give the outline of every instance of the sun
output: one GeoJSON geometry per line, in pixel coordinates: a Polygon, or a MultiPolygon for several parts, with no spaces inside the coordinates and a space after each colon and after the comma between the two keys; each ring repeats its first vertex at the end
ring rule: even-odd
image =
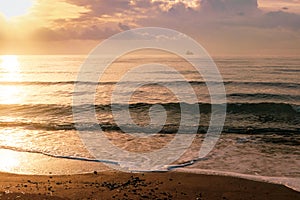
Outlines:
{"type": "Polygon", "coordinates": [[[12,18],[13,17],[21,16],[27,14],[29,8],[32,7],[33,3],[33,0],[0,0],[0,14],[2,14],[8,19],[12,18]]]}

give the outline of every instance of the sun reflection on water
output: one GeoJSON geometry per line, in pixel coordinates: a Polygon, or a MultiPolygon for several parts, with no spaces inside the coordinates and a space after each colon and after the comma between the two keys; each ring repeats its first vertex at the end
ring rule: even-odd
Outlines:
{"type": "MultiPolygon", "coordinates": [[[[23,81],[22,80],[20,69],[21,65],[18,56],[12,55],[4,55],[0,57],[0,104],[18,104],[22,103],[24,95],[24,91],[19,83],[23,81]]],[[[16,170],[20,168],[20,164],[21,160],[19,153],[17,152],[5,149],[0,149],[0,159],[1,163],[0,166],[0,171],[10,172],[14,172],[16,170]]],[[[5,146],[12,146],[17,143],[15,135],[14,130],[6,129],[0,131],[1,136],[1,140],[5,146]]],[[[6,121],[13,121],[17,120],[14,118],[5,117],[0,119],[2,123],[6,121]]]]}
{"type": "Polygon", "coordinates": [[[1,58],[1,69],[4,70],[5,70],[10,73],[14,73],[19,71],[19,68],[20,64],[17,56],[13,55],[3,55],[1,58]]]}
{"type": "Polygon", "coordinates": [[[21,80],[20,67],[20,63],[18,57],[14,55],[4,55],[0,57],[0,103],[3,104],[16,104],[21,102],[22,100],[22,94],[19,87],[18,87],[13,83],[20,82],[21,80]]]}

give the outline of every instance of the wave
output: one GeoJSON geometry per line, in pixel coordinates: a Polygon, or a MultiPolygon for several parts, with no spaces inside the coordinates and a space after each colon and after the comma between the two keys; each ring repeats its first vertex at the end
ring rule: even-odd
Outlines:
{"type": "MultiPolygon", "coordinates": [[[[20,127],[25,128],[28,130],[34,130],[57,131],[62,130],[66,131],[71,130],[76,130],[76,123],[59,123],[49,122],[51,123],[43,122],[39,123],[33,122],[29,122],[15,121],[13,122],[0,122],[0,128],[13,127],[20,127]]],[[[232,127],[224,126],[222,133],[248,134],[269,134],[269,133],[281,135],[281,134],[286,135],[300,134],[300,128],[262,128],[248,127],[246,128],[232,127]]],[[[92,123],[86,123],[82,124],[86,130],[93,131],[98,129],[100,125],[102,131],[122,131],[120,127],[113,123],[105,123],[100,123],[96,124],[92,123]]],[[[178,133],[178,124],[166,124],[159,133],[168,134],[178,133]]],[[[205,134],[208,130],[208,126],[199,125],[197,133],[201,134],[205,134]]],[[[126,126],[126,130],[133,133],[136,131],[134,126],[128,125],[121,125],[124,127],[126,126]]],[[[157,127],[155,125],[148,127],[146,131],[152,132],[152,130],[157,130],[157,127]]],[[[191,127],[184,127],[183,130],[191,127]]]]}
{"type": "MultiPolygon", "coordinates": [[[[7,115],[8,113],[13,114],[20,114],[22,113],[30,115],[40,114],[49,115],[47,114],[68,115],[72,115],[72,109],[76,107],[76,110],[84,111],[89,110],[94,107],[97,112],[111,112],[112,104],[97,104],[99,105],[85,104],[76,106],[59,104],[0,104],[0,117],[2,113],[7,115]]],[[[256,114],[262,113],[266,114],[275,115],[285,114],[291,116],[300,115],[300,105],[281,103],[275,103],[264,102],[260,103],[227,103],[227,113],[256,114]]],[[[158,104],[145,103],[133,103],[131,104],[113,104],[114,108],[121,109],[127,109],[128,107],[132,111],[136,110],[135,109],[148,111],[150,107],[158,104]]],[[[180,106],[183,105],[186,107],[194,107],[195,104],[190,104],[183,102],[174,102],[170,103],[165,103],[159,104],[163,106],[166,110],[171,111],[180,111],[180,106]]],[[[210,113],[212,104],[207,103],[198,103],[201,113],[210,113]]],[[[223,106],[223,104],[217,104],[214,106],[223,106]]]]}
{"type": "Polygon", "coordinates": [[[231,93],[233,94],[228,94],[227,97],[231,97],[245,99],[245,98],[248,99],[259,100],[257,99],[272,100],[291,100],[299,102],[300,101],[300,97],[299,95],[295,95],[279,94],[260,93],[253,93],[249,94],[243,93],[231,93]]]}
{"type": "MultiPolygon", "coordinates": [[[[237,103],[237,104],[227,104],[227,117],[225,125],[223,129],[223,133],[249,134],[278,134],[276,135],[300,134],[300,129],[298,125],[300,120],[300,106],[280,103],[237,103]]],[[[76,130],[76,125],[73,120],[72,115],[72,105],[42,104],[34,104],[32,105],[0,105],[0,119],[6,118],[8,112],[11,115],[16,115],[15,121],[4,120],[0,120],[0,127],[4,128],[9,127],[15,128],[19,127],[30,130],[58,131],[62,130],[66,131],[71,130],[76,130]],[[3,112],[4,116],[1,118],[3,112]]],[[[112,116],[111,105],[107,104],[105,105],[84,105],[76,106],[78,111],[86,111],[95,108],[96,112],[99,116],[99,124],[85,122],[83,128],[90,131],[97,130],[100,126],[103,131],[112,131],[123,132],[120,128],[114,121],[112,116]]],[[[152,133],[154,129],[161,131],[158,133],[169,134],[177,133],[180,123],[180,103],[167,103],[161,104],[166,110],[171,119],[166,122],[162,129],[155,125],[147,126],[147,130],[144,128],[141,130],[152,133]]],[[[192,128],[200,134],[206,133],[208,129],[208,122],[210,118],[211,110],[211,104],[199,103],[201,118],[201,122],[190,127],[181,126],[182,130],[188,130],[192,128]]],[[[130,112],[139,116],[148,114],[149,110],[155,104],[139,103],[129,105],[130,112]]],[[[123,125],[127,131],[134,133],[139,131],[135,127],[127,124],[123,125]]],[[[115,105],[120,110],[128,108],[128,105],[120,104],[115,105]]],[[[194,107],[194,104],[181,103],[186,107],[190,106],[194,107]]],[[[190,117],[192,117],[196,114],[191,110],[190,117]]]]}
{"type": "Polygon", "coordinates": [[[58,158],[74,160],[90,162],[99,162],[109,164],[118,165],[120,164],[116,161],[106,160],[92,159],[94,158],[79,157],[73,156],[61,155],[53,154],[46,152],[38,150],[27,149],[15,147],[7,146],[0,146],[0,149],[4,149],[18,152],[23,153],[30,153],[39,154],[47,156],[54,158],[58,158]]]}
{"type": "MultiPolygon", "coordinates": [[[[91,85],[107,85],[124,84],[128,84],[135,83],[134,81],[128,82],[121,82],[123,83],[117,82],[100,82],[80,81],[58,81],[54,82],[48,81],[17,81],[13,82],[7,81],[1,81],[0,85],[72,85],[76,84],[91,85]]],[[[229,81],[219,82],[209,81],[209,83],[214,83],[218,84],[222,83],[226,86],[227,85],[239,85],[244,86],[242,85],[257,86],[280,87],[283,88],[300,88],[300,83],[277,82],[247,82],[229,81]]],[[[173,84],[177,84],[188,83],[192,85],[204,85],[208,82],[202,81],[179,81],[159,82],[159,81],[155,84],[148,84],[151,85],[158,85],[162,83],[166,84],[166,83],[171,85],[173,84]]],[[[144,83],[147,84],[147,82],[144,83]]]]}

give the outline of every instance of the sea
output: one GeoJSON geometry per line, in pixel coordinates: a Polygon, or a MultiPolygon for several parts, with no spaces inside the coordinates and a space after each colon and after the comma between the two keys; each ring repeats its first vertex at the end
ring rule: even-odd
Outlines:
{"type": "MultiPolygon", "coordinates": [[[[9,155],[22,154],[40,156],[45,159],[77,160],[87,166],[97,163],[114,167],[122,164],[116,156],[101,158],[101,151],[95,157],[82,138],[74,117],[74,99],[92,95],[93,104],[81,106],[93,106],[98,124],[96,128],[90,127],[89,131],[96,134],[101,131],[111,145],[124,152],[139,154],[151,151],[159,160],[163,155],[154,153],[174,140],[178,132],[182,116],[181,105],[199,107],[200,117],[199,123],[195,124],[195,136],[191,144],[182,139],[182,144],[187,143],[188,146],[179,157],[161,170],[173,170],[234,175],[244,177],[262,177],[266,180],[278,182],[300,190],[300,57],[265,57],[261,56],[251,57],[212,57],[223,79],[214,81],[223,82],[226,92],[226,119],[216,144],[206,156],[199,158],[199,151],[207,133],[211,114],[211,100],[206,80],[185,59],[165,53],[150,54],[143,52],[117,58],[96,81],[78,82],[78,75],[88,55],[0,55],[0,148],[1,172],[24,172],[17,162],[10,160],[9,155]],[[127,111],[133,122],[142,128],[135,131],[124,131],[116,121],[112,109],[113,104],[118,111],[127,111]],[[175,71],[167,68],[150,70],[136,70],[132,79],[125,81],[121,78],[133,68],[148,63],[161,63],[181,74],[184,80],[179,80],[173,75],[175,71]],[[191,104],[176,96],[168,86],[178,89],[183,97],[191,95],[184,88],[187,83],[195,93],[198,102],[191,104]],[[164,125],[157,130],[155,124],[162,120],[152,120],[150,109],[156,106],[165,110],[164,125]],[[142,83],[136,88],[132,86],[148,73],[150,77],[159,77],[156,83],[142,83]],[[130,94],[127,106],[112,99],[113,94],[121,97],[130,94]],[[78,85],[84,88],[96,87],[95,93],[78,92],[74,89],[78,85]],[[126,90],[114,93],[117,84],[136,90],[130,93],[126,90]],[[152,134],[143,133],[143,128],[150,124],[154,126],[152,134]]],[[[89,167],[74,171],[69,167],[58,174],[91,172],[93,168],[89,167]]],[[[34,173],[43,174],[43,166],[39,166],[41,170],[35,169],[34,173]]],[[[30,163],[30,155],[25,162],[30,163]]],[[[86,75],[95,73],[89,70],[86,75]]],[[[156,113],[155,117],[161,117],[156,113]]],[[[191,119],[195,116],[190,114],[191,119]]],[[[134,161],[130,166],[135,165],[134,161]]]]}

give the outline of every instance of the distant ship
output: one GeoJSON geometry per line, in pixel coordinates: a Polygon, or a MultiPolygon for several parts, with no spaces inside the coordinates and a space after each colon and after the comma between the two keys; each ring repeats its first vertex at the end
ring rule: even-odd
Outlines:
{"type": "Polygon", "coordinates": [[[194,53],[188,50],[186,53],[186,55],[194,55],[194,53]]]}

